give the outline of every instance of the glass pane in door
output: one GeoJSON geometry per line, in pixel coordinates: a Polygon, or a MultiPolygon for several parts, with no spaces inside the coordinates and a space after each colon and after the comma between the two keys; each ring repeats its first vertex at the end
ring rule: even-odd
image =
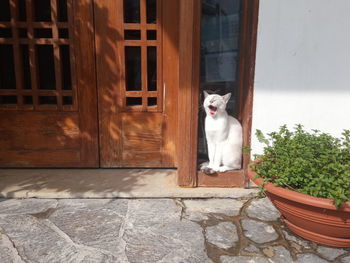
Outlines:
{"type": "Polygon", "coordinates": [[[126,91],[134,91],[141,90],[141,48],[137,46],[136,47],[132,46],[126,46],[125,49],[125,64],[126,84],[125,82],[126,87],[126,91]]]}
{"type": "MultiPolygon", "coordinates": [[[[202,106],[204,99],[203,90],[207,91],[209,94],[213,93],[223,95],[230,93],[232,94],[227,106],[228,113],[234,117],[237,113],[237,104],[239,73],[239,48],[240,30],[241,10],[242,0],[202,0],[201,31],[201,59],[200,63],[201,67],[200,80],[200,102],[202,106]]],[[[198,153],[198,164],[208,160],[207,147],[205,137],[204,119],[206,114],[203,108],[199,114],[199,130],[198,153]]]]}
{"type": "Polygon", "coordinates": [[[124,0],[124,23],[140,23],[140,0],[124,0]]]}

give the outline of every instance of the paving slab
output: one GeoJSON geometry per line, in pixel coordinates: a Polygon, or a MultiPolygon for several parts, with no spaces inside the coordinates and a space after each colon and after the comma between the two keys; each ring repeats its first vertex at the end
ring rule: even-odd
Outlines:
{"type": "Polygon", "coordinates": [[[267,224],[267,223],[254,220],[250,219],[243,219],[242,222],[242,226],[244,231],[244,235],[250,239],[251,240],[257,243],[264,243],[273,241],[277,239],[278,235],[272,225],[267,224]]]}
{"type": "Polygon", "coordinates": [[[1,217],[0,224],[2,231],[14,245],[19,255],[24,262],[72,262],[79,258],[79,248],[72,242],[49,224],[47,220],[41,220],[29,215],[8,215],[10,216],[1,217]],[[57,250],[53,250],[52,248],[59,248],[59,254],[57,250]]]}
{"type": "Polygon", "coordinates": [[[257,195],[258,189],[254,188],[250,189],[234,188],[210,188],[206,187],[190,188],[182,188],[177,185],[177,169],[0,169],[0,197],[11,198],[247,198],[257,195]]]}
{"type": "Polygon", "coordinates": [[[350,263],[350,254],[349,256],[343,257],[341,260],[342,263],[350,263]]]}
{"type": "Polygon", "coordinates": [[[18,254],[18,252],[15,248],[11,240],[6,235],[1,232],[3,231],[0,227],[0,262],[11,262],[18,263],[23,262],[23,261],[18,254]]]}
{"type": "Polygon", "coordinates": [[[59,200],[57,208],[48,218],[53,224],[68,236],[76,244],[93,248],[103,254],[112,255],[120,258],[122,249],[120,247],[121,240],[119,236],[127,211],[128,201],[124,199],[110,200],[106,199],[78,200],[68,199],[70,200],[59,200]]]}
{"type": "Polygon", "coordinates": [[[261,254],[260,250],[255,246],[251,244],[247,246],[244,250],[244,251],[256,254],[261,254]]]}
{"type": "Polygon", "coordinates": [[[180,220],[182,208],[173,201],[168,199],[152,200],[129,200],[128,218],[123,235],[123,239],[126,243],[125,252],[130,262],[188,262],[199,263],[212,262],[208,257],[206,253],[203,233],[203,229],[197,224],[185,219],[180,220]]]}
{"type": "Polygon", "coordinates": [[[286,240],[288,240],[291,245],[295,248],[300,251],[304,249],[305,250],[306,248],[306,250],[311,248],[311,243],[308,241],[298,236],[292,235],[294,234],[289,234],[287,231],[283,230],[282,231],[282,232],[286,240]]]}
{"type": "MultiPolygon", "coordinates": [[[[76,263],[84,262],[97,263],[156,263],[231,263],[280,263],[350,263],[350,248],[328,247],[303,240],[287,230],[280,220],[272,220],[251,219],[246,213],[255,196],[245,201],[234,199],[179,199],[163,198],[139,199],[0,199],[0,263],[46,262],[63,263],[69,262],[76,263]],[[208,219],[199,221],[191,220],[186,216],[198,211],[208,216],[208,219]],[[295,249],[295,245],[301,246],[299,250],[295,249]],[[229,205],[227,210],[223,204],[229,205]]],[[[269,205],[266,199],[259,200],[263,208],[269,205]]]]}
{"type": "Polygon", "coordinates": [[[295,263],[325,263],[329,262],[325,260],[314,254],[309,253],[307,254],[299,254],[297,257],[297,261],[296,259],[295,263]]]}
{"type": "Polygon", "coordinates": [[[229,222],[222,222],[218,224],[213,226],[207,227],[205,230],[205,235],[208,242],[218,247],[223,249],[227,249],[235,246],[237,241],[239,240],[239,236],[238,235],[236,226],[233,223],[229,222]]]}
{"type": "Polygon", "coordinates": [[[272,256],[271,257],[271,261],[275,263],[281,263],[292,262],[293,260],[289,251],[283,246],[273,246],[275,247],[271,247],[271,249],[273,252],[272,256]]]}
{"type": "Polygon", "coordinates": [[[24,214],[37,214],[42,213],[50,209],[53,209],[57,207],[58,203],[58,201],[54,199],[22,199],[24,200],[16,199],[10,199],[5,202],[0,202],[0,208],[1,214],[11,215],[24,214]]]}
{"type": "Polygon", "coordinates": [[[252,256],[234,256],[236,257],[228,256],[222,256],[220,259],[222,263],[270,263],[268,260],[268,259],[260,257],[252,256]]]}
{"type": "Polygon", "coordinates": [[[254,200],[251,203],[248,207],[246,211],[248,216],[254,218],[255,218],[266,221],[275,221],[280,217],[280,213],[279,212],[272,203],[266,196],[265,198],[254,200]]]}
{"type": "Polygon", "coordinates": [[[219,199],[215,198],[213,199],[209,199],[203,200],[199,199],[185,200],[183,202],[185,209],[184,216],[190,220],[199,221],[205,220],[209,219],[209,214],[215,217],[222,218],[222,215],[227,216],[236,216],[240,213],[240,209],[244,206],[245,201],[241,200],[229,199],[219,199]]]}
{"type": "Polygon", "coordinates": [[[317,252],[325,258],[329,260],[333,260],[342,255],[348,252],[346,250],[334,248],[322,246],[318,246],[317,251],[317,252]]]}

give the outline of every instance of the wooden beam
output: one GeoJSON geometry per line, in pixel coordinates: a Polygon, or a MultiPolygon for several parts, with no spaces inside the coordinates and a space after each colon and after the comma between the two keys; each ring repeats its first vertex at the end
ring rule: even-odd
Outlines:
{"type": "MultiPolygon", "coordinates": [[[[246,61],[245,65],[243,78],[242,82],[244,86],[242,94],[241,107],[242,120],[243,132],[243,141],[245,146],[250,146],[251,144],[252,113],[253,103],[254,82],[255,72],[256,49],[257,35],[258,24],[259,6],[259,0],[249,0],[247,16],[245,17],[247,27],[244,41],[246,47],[244,56],[246,57],[246,61]]],[[[248,153],[244,153],[243,158],[243,166],[245,178],[245,187],[249,187],[249,178],[247,175],[248,166],[250,161],[250,152],[248,153]]]]}
{"type": "Polygon", "coordinates": [[[185,187],[193,187],[197,186],[197,158],[198,118],[199,79],[200,53],[200,4],[201,0],[180,0],[180,17],[179,60],[179,77],[180,81],[179,88],[179,102],[178,106],[179,122],[178,164],[178,185],[185,187]]]}
{"type": "Polygon", "coordinates": [[[81,160],[87,167],[98,167],[99,163],[98,130],[97,121],[98,119],[97,104],[95,56],[94,36],[95,34],[93,26],[93,4],[91,0],[77,0],[73,2],[75,32],[74,33],[74,46],[76,67],[75,72],[78,81],[77,85],[79,92],[80,99],[79,107],[79,111],[84,113],[80,115],[79,123],[80,121],[81,141],[81,148],[80,152],[81,160]]]}

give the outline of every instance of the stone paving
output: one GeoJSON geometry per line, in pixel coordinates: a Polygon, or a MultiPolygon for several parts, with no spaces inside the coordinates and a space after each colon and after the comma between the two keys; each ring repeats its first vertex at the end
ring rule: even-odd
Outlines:
{"type": "Polygon", "coordinates": [[[350,248],[333,248],[320,245],[307,241],[291,233],[279,220],[279,214],[266,198],[261,199],[248,197],[236,199],[72,199],[0,199],[0,262],[42,262],[46,263],[61,262],[129,262],[142,263],[146,262],[203,263],[209,262],[236,263],[248,262],[253,263],[290,262],[321,263],[325,262],[350,263],[350,248]]]}

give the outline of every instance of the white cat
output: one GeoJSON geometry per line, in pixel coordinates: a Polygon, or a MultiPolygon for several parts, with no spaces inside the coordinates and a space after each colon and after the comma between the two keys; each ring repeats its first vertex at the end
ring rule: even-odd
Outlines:
{"type": "Polygon", "coordinates": [[[200,169],[206,173],[223,172],[236,169],[241,169],[242,155],[242,127],[238,120],[229,115],[226,111],[226,105],[230,98],[231,92],[223,96],[215,94],[209,95],[205,90],[204,93],[205,99],[203,105],[206,112],[205,125],[205,130],[208,147],[208,151],[209,163],[202,164],[200,169]]]}

